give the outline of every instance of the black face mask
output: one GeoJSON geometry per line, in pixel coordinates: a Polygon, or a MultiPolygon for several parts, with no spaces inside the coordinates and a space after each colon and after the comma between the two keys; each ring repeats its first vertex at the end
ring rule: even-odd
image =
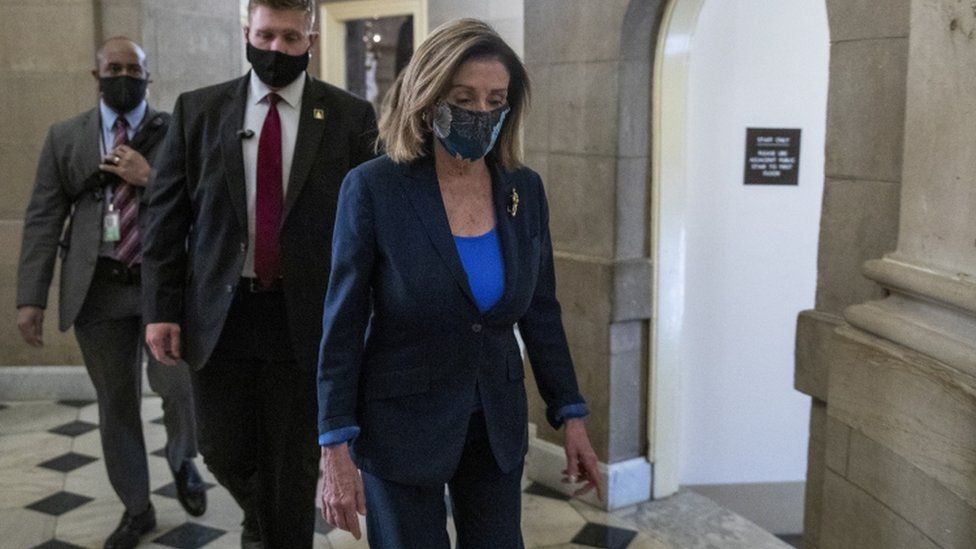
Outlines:
{"type": "Polygon", "coordinates": [[[303,54],[295,56],[276,51],[258,49],[248,42],[246,48],[247,59],[251,64],[253,69],[262,82],[273,88],[282,88],[298,78],[306,69],[309,63],[310,55],[308,51],[303,54]]]}
{"type": "Polygon", "coordinates": [[[122,76],[106,77],[99,77],[99,87],[104,103],[119,114],[125,114],[138,106],[145,98],[148,80],[125,75],[122,76]]]}

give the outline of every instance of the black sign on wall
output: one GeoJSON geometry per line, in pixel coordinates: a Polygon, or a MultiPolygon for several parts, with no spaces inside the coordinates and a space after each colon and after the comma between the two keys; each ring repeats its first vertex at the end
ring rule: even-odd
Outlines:
{"type": "Polygon", "coordinates": [[[745,174],[744,184],[749,185],[798,185],[798,178],[801,129],[781,129],[747,128],[746,143],[745,174]]]}

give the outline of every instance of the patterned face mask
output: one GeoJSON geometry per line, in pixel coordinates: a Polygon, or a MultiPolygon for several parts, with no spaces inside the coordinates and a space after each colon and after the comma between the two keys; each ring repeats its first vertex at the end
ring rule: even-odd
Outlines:
{"type": "Polygon", "coordinates": [[[486,155],[492,148],[510,109],[508,105],[489,111],[471,111],[448,103],[444,100],[440,100],[435,107],[435,115],[432,125],[433,133],[452,156],[458,156],[466,160],[475,161],[486,155]]]}

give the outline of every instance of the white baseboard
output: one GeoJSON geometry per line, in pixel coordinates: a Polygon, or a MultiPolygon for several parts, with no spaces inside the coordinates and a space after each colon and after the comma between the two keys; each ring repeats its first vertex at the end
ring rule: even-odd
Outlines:
{"type": "MultiPolygon", "coordinates": [[[[602,484],[605,488],[605,501],[599,502],[594,491],[578,499],[602,510],[614,510],[649,500],[651,496],[652,465],[643,457],[610,464],[599,463],[602,484]]],[[[528,479],[570,496],[576,487],[561,483],[562,476],[561,472],[566,466],[565,452],[561,446],[535,437],[534,429],[530,429],[529,450],[526,460],[526,475],[528,479]]]]}
{"type": "Polygon", "coordinates": [[[773,534],[798,534],[803,532],[805,482],[794,482],[723,484],[699,485],[686,485],[681,487],[709,498],[718,504],[747,519],[773,534]]]}
{"type": "Polygon", "coordinates": [[[96,398],[95,390],[84,366],[2,366],[0,370],[0,400],[14,401],[19,400],[56,400],[67,399],[92,400],[96,398]]]}

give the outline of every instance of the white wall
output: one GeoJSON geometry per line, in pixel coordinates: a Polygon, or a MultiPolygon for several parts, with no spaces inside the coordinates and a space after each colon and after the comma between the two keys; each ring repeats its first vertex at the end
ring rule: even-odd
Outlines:
{"type": "Polygon", "coordinates": [[[476,18],[489,23],[520,57],[524,55],[524,0],[428,0],[428,25],[431,31],[441,24],[447,21],[460,18],[476,18]]]}
{"type": "Polygon", "coordinates": [[[823,178],[829,39],[824,0],[706,0],[691,44],[688,100],[685,289],[681,336],[680,481],[683,485],[803,481],[805,474],[809,400],[793,389],[795,314],[814,305],[817,245],[823,178]],[[743,186],[746,127],[802,128],[799,186],[743,186]]]}

